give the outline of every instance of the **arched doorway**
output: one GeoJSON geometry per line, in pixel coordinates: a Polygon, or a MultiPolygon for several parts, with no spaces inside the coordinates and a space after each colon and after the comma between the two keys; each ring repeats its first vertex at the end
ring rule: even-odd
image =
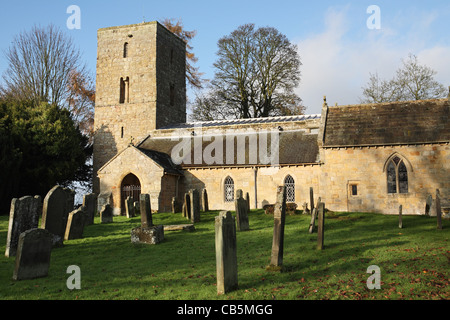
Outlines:
{"type": "Polygon", "coordinates": [[[133,198],[133,201],[139,201],[139,199],[141,192],[141,185],[139,179],[133,174],[131,173],[124,177],[122,181],[121,186],[121,213],[123,216],[126,212],[125,205],[125,201],[129,196],[133,198]]]}

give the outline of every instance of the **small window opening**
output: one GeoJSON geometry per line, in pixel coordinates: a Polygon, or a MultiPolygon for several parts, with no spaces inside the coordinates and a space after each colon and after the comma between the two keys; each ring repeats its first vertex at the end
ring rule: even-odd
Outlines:
{"type": "Polygon", "coordinates": [[[353,184],[355,185],[351,185],[351,192],[352,196],[357,196],[358,194],[358,190],[357,185],[353,184]]]}
{"type": "Polygon", "coordinates": [[[125,81],[123,77],[121,77],[120,80],[120,94],[119,103],[122,104],[126,102],[127,103],[129,103],[129,77],[126,77],[125,81]]]}
{"type": "Polygon", "coordinates": [[[291,175],[287,175],[284,181],[284,184],[286,192],[286,202],[295,202],[295,182],[292,176],[291,175]]]}
{"type": "Polygon", "coordinates": [[[124,136],[124,127],[121,127],[121,138],[125,137],[124,136]]]}
{"type": "Polygon", "coordinates": [[[123,54],[123,58],[127,58],[128,56],[128,42],[126,42],[124,43],[123,54]]]}

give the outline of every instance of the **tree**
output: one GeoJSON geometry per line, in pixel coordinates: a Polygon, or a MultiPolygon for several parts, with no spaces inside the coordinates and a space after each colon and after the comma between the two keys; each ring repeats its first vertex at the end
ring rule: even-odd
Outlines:
{"type": "Polygon", "coordinates": [[[87,137],[83,135],[75,124],[70,113],[67,109],[60,109],[56,105],[44,103],[36,104],[24,101],[0,101],[0,181],[2,181],[0,189],[0,204],[8,207],[12,197],[20,197],[26,195],[39,195],[44,196],[55,184],[68,185],[71,181],[76,180],[83,176],[90,181],[91,177],[86,177],[86,160],[89,156],[90,148],[87,137]]]}
{"type": "Polygon", "coordinates": [[[75,72],[84,75],[86,71],[84,64],[82,64],[80,51],[75,47],[71,38],[66,36],[61,30],[53,25],[50,25],[46,27],[34,26],[30,31],[21,33],[15,37],[10,47],[6,52],[6,58],[8,62],[8,67],[3,76],[5,85],[3,89],[4,95],[18,101],[28,100],[37,104],[44,102],[64,107],[70,94],[70,75],[75,72]]]}
{"type": "Polygon", "coordinates": [[[188,43],[195,37],[197,31],[186,31],[183,26],[181,20],[178,20],[165,18],[161,23],[170,31],[182,39],[186,44],[186,75],[188,82],[193,88],[197,89],[201,89],[205,80],[201,78],[203,74],[199,72],[199,68],[194,66],[198,59],[193,52],[190,51],[194,48],[188,43]]]}
{"type": "Polygon", "coordinates": [[[287,37],[274,28],[268,27],[263,27],[256,29],[254,24],[246,24],[239,27],[229,35],[222,38],[218,41],[218,58],[214,65],[216,72],[206,95],[197,97],[192,116],[195,120],[203,120],[204,110],[213,107],[217,111],[208,113],[218,116],[228,118],[252,118],[282,115],[301,114],[305,108],[301,105],[301,100],[294,92],[300,81],[300,60],[296,46],[290,43],[287,37]],[[210,105],[214,100],[214,106],[210,105]]]}
{"type": "Polygon", "coordinates": [[[384,80],[379,78],[378,74],[371,74],[367,86],[363,88],[363,94],[364,98],[359,100],[363,103],[377,103],[393,101],[405,101],[443,98],[446,93],[445,87],[433,78],[438,73],[425,65],[420,65],[417,57],[409,53],[408,60],[402,60],[402,67],[397,70],[395,77],[390,80],[384,80]]]}

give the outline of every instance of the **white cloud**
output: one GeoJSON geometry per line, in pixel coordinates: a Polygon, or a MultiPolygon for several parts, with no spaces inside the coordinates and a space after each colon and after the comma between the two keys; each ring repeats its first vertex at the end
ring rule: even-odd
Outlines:
{"type": "MultiPolygon", "coordinates": [[[[420,63],[428,66],[439,72],[435,78],[446,86],[450,84],[450,46],[435,45],[426,47],[426,41],[416,41],[418,35],[414,32],[414,28],[409,28],[406,33],[402,30],[397,30],[382,22],[381,30],[370,30],[364,26],[359,26],[357,31],[351,26],[347,8],[339,10],[330,8],[325,15],[325,28],[323,32],[313,35],[298,43],[299,53],[302,60],[302,80],[297,92],[303,100],[304,105],[308,107],[306,112],[310,114],[320,113],[323,96],[326,95],[328,104],[333,105],[358,104],[362,91],[361,87],[366,85],[369,78],[369,73],[378,73],[381,78],[393,78],[396,69],[401,66],[401,59],[406,58],[410,52],[417,55],[420,63]],[[354,38],[349,37],[356,34],[354,38]]],[[[436,16],[424,13],[423,18],[417,23],[422,26],[429,26],[436,16]]],[[[420,36],[427,36],[423,28],[420,36]]]]}

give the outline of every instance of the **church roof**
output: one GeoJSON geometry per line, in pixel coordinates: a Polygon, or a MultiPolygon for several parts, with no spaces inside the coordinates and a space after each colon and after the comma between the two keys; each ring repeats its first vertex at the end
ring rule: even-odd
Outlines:
{"type": "Polygon", "coordinates": [[[316,134],[307,133],[303,130],[287,131],[272,130],[261,132],[239,132],[235,134],[225,133],[207,136],[186,136],[173,139],[170,137],[148,138],[139,145],[139,149],[171,156],[173,151],[174,156],[181,155],[184,157],[178,159],[182,168],[214,166],[244,166],[282,164],[280,165],[311,164],[317,163],[319,151],[316,134]],[[185,152],[178,152],[184,148],[185,152]],[[276,151],[272,154],[272,148],[276,151]]]}
{"type": "Polygon", "coordinates": [[[177,129],[196,128],[201,127],[224,126],[252,124],[275,123],[292,122],[309,120],[320,119],[320,114],[315,114],[311,115],[305,115],[283,116],[270,117],[256,118],[240,119],[224,120],[219,120],[198,122],[182,123],[170,125],[160,129],[177,129]]]}
{"type": "Polygon", "coordinates": [[[416,144],[446,142],[450,141],[449,103],[448,99],[397,102],[344,106],[328,107],[327,113],[323,147],[358,146],[385,145],[416,144]]]}

